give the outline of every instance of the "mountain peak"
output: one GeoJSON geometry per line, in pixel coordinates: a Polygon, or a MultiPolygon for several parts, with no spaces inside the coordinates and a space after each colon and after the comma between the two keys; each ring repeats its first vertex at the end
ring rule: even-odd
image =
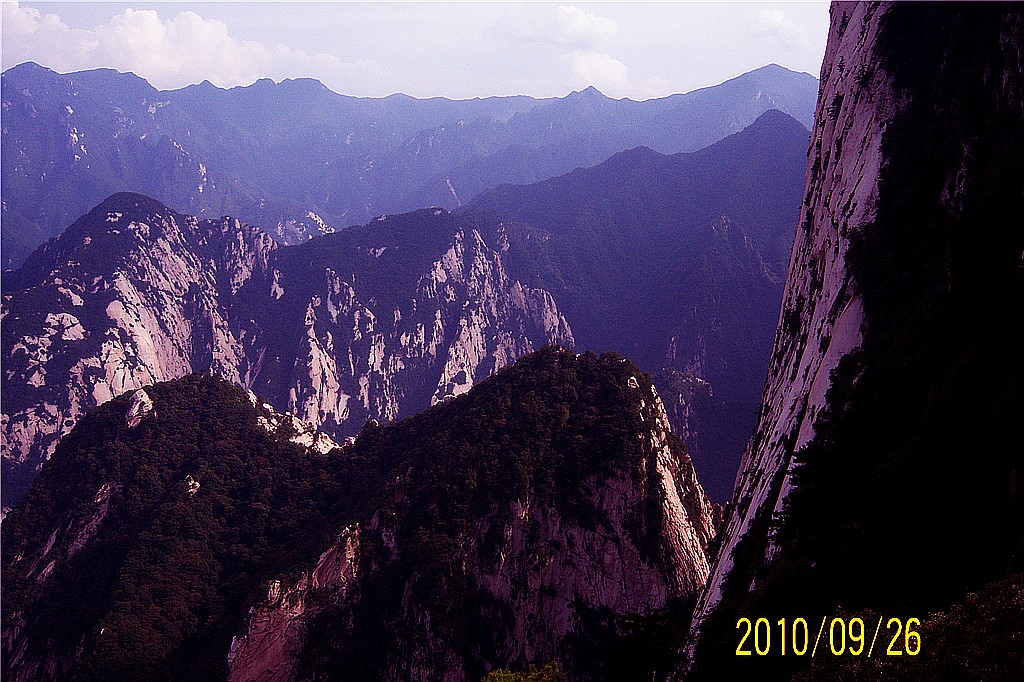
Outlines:
{"type": "Polygon", "coordinates": [[[810,79],[819,80],[814,75],[806,72],[799,71],[795,71],[775,63],[770,63],[741,75],[738,78],[764,77],[794,79],[810,79]]]}
{"type": "Polygon", "coordinates": [[[3,71],[3,75],[20,75],[26,73],[47,73],[56,75],[56,72],[33,61],[26,61],[11,67],[3,71]]]}
{"type": "Polygon", "coordinates": [[[805,134],[809,132],[803,124],[788,114],[778,109],[768,109],[746,128],[749,129],[758,130],[788,126],[794,130],[798,127],[801,132],[805,134]]]}
{"type": "Polygon", "coordinates": [[[151,215],[163,214],[169,211],[168,207],[161,202],[151,197],[134,192],[118,192],[109,196],[94,208],[88,215],[96,215],[115,212],[151,215]]]}
{"type": "Polygon", "coordinates": [[[582,90],[572,92],[567,98],[580,98],[589,100],[604,99],[608,98],[601,91],[592,85],[582,90]]]}

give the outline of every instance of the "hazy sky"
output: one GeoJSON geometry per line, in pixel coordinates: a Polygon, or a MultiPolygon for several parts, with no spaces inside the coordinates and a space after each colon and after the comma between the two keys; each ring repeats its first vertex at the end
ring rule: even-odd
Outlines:
{"type": "Polygon", "coordinates": [[[380,96],[401,92],[415,96],[465,97],[518,94],[558,97],[593,84],[608,96],[646,99],[714,84],[771,62],[818,76],[828,28],[828,2],[495,3],[211,2],[180,3],[12,2],[2,1],[2,68],[31,60],[61,72],[102,67],[137,73],[163,90],[208,80],[221,87],[247,85],[260,78],[314,77],[343,95],[380,96]]]}

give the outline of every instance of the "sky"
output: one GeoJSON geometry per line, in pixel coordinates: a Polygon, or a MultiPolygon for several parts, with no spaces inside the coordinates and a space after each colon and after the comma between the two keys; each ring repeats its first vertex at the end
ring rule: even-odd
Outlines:
{"type": "Polygon", "coordinates": [[[466,98],[499,95],[561,96],[593,85],[608,96],[646,99],[713,85],[771,62],[818,76],[823,56],[829,21],[829,2],[611,2],[589,3],[543,2],[372,2],[2,2],[2,69],[30,60],[62,73],[102,67],[137,73],[159,89],[172,89],[207,80],[220,87],[248,85],[258,79],[316,78],[339,94],[380,97],[399,92],[418,97],[466,98]]]}

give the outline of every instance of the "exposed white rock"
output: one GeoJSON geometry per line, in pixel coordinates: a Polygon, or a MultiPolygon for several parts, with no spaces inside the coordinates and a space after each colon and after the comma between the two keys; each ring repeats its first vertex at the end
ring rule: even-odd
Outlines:
{"type": "Polygon", "coordinates": [[[269,403],[262,402],[251,390],[247,392],[251,403],[258,413],[258,422],[260,426],[270,433],[279,433],[286,431],[289,435],[289,440],[304,447],[311,448],[322,454],[326,454],[340,446],[331,437],[290,414],[282,414],[273,409],[269,403]]]}
{"type": "Polygon", "coordinates": [[[93,501],[94,509],[92,516],[82,525],[69,545],[67,552],[67,558],[69,559],[86,545],[95,535],[100,525],[105,518],[108,511],[112,495],[120,489],[120,485],[115,483],[104,483],[97,492],[93,501]]]}
{"type": "MultiPolygon", "coordinates": [[[[650,447],[656,454],[657,473],[664,495],[662,499],[663,530],[672,560],[674,587],[677,593],[693,593],[704,586],[710,573],[709,559],[705,552],[714,535],[713,509],[691,466],[683,466],[668,444],[668,435],[671,431],[668,416],[660,398],[652,384],[651,389],[652,403],[648,415],[653,417],[650,435],[650,447]],[[689,507],[697,509],[694,515],[687,511],[685,498],[689,498],[689,507]]],[[[646,404],[642,401],[642,409],[647,410],[646,404]]]]}
{"type": "Polygon", "coordinates": [[[546,291],[528,289],[507,276],[499,254],[490,249],[477,231],[457,232],[450,246],[418,281],[415,299],[376,313],[372,301],[361,296],[356,285],[330,269],[326,273],[323,293],[310,297],[304,320],[305,332],[295,356],[299,359],[288,394],[287,409],[315,427],[330,427],[354,420],[358,428],[368,417],[388,422],[426,406],[408,404],[409,388],[427,380],[435,384],[431,404],[467,391],[478,381],[545,343],[573,344],[571,330],[546,291]]]}
{"type": "MultiPolygon", "coordinates": [[[[122,253],[111,254],[110,270],[86,271],[73,258],[58,266],[36,290],[46,295],[50,305],[35,332],[10,338],[6,319],[4,327],[4,395],[2,425],[3,458],[37,468],[51,455],[57,442],[87,410],[118,395],[196,371],[211,371],[239,383],[252,370],[239,338],[245,325],[229,322],[229,301],[223,300],[255,273],[262,273],[274,244],[271,238],[255,228],[198,221],[168,213],[133,222],[134,245],[122,253]],[[200,252],[218,252],[216,269],[200,252]],[[35,392],[9,391],[10,386],[35,386],[35,392]],[[50,360],[59,356],[61,371],[50,360]],[[107,300],[97,311],[97,302],[107,300]]],[[[123,223],[121,211],[107,211],[98,218],[108,225],[123,223]]],[[[4,299],[5,317],[18,294],[4,299]]],[[[67,249],[81,248],[80,244],[68,244],[67,249]]],[[[62,242],[52,248],[66,248],[62,242]]]]}
{"type": "Polygon", "coordinates": [[[283,296],[285,292],[284,288],[280,285],[280,278],[281,274],[279,270],[275,269],[273,272],[273,280],[271,286],[271,297],[277,300],[283,296]]]}
{"type": "MultiPolygon", "coordinates": [[[[108,512],[112,495],[120,490],[120,485],[113,483],[105,483],[97,490],[92,503],[92,509],[88,516],[75,518],[66,523],[60,521],[53,529],[39,554],[27,558],[32,561],[25,575],[41,583],[45,582],[58,566],[78,553],[96,534],[108,512]]],[[[15,561],[20,561],[26,557],[18,557],[15,561]]]]}
{"type": "Polygon", "coordinates": [[[140,388],[135,391],[132,395],[131,401],[126,416],[127,427],[132,428],[138,426],[145,417],[153,411],[153,403],[150,397],[145,390],[140,388]]]}

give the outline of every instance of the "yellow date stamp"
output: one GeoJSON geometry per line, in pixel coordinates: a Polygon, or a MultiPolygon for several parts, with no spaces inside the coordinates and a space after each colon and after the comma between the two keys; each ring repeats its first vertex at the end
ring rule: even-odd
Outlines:
{"type": "Polygon", "coordinates": [[[736,650],[736,656],[807,655],[814,657],[817,653],[836,656],[904,656],[916,656],[921,652],[922,640],[918,629],[921,623],[918,618],[879,617],[877,623],[865,623],[861,617],[846,618],[826,615],[822,619],[816,635],[812,640],[813,629],[805,618],[800,617],[790,620],[783,618],[773,622],[766,618],[751,619],[744,616],[737,621],[736,628],[741,634],[736,650]]]}

